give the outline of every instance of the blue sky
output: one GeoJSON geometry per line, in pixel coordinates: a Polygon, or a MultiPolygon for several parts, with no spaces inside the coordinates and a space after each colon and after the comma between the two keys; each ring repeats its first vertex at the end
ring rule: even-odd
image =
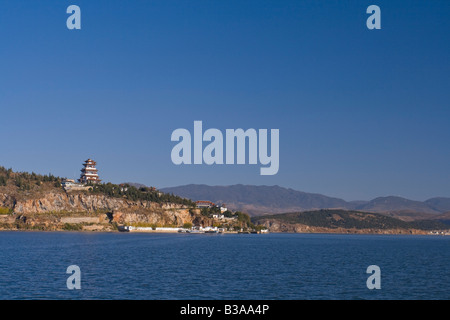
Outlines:
{"type": "Polygon", "coordinates": [[[89,157],[97,160],[102,180],[116,183],[132,181],[158,187],[165,187],[193,183],[217,185],[243,184],[276,185],[353,200],[395,195],[421,200],[434,196],[450,196],[450,64],[450,1],[279,1],[218,1],[105,1],[72,0],[10,1],[0,0],[0,102],[2,149],[0,165],[19,171],[33,171],[77,178],[83,161],[89,157]],[[179,127],[193,131],[193,120],[202,120],[204,128],[233,129],[280,129],[280,170],[276,176],[259,176],[260,165],[173,165],[170,156],[174,143],[170,141],[171,132],[179,127]],[[66,8],[72,4],[79,5],[82,16],[82,30],[68,30],[66,8]],[[381,8],[382,30],[368,30],[366,8],[374,3],[381,8]]]}

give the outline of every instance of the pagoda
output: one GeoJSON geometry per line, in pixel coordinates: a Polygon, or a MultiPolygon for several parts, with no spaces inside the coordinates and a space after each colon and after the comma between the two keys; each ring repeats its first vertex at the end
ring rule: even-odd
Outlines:
{"type": "Polygon", "coordinates": [[[84,167],[81,170],[81,175],[79,181],[79,182],[84,184],[91,183],[98,183],[102,180],[99,179],[98,172],[96,165],[97,164],[94,160],[90,159],[87,159],[83,164],[84,167]]]}

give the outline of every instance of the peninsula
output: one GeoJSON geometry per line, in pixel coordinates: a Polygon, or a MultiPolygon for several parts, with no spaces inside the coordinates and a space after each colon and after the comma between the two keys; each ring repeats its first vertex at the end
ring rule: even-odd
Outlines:
{"type": "Polygon", "coordinates": [[[228,231],[250,230],[253,226],[248,215],[238,212],[226,211],[219,215],[220,207],[198,207],[196,203],[189,199],[162,192],[153,187],[142,187],[138,188],[128,184],[101,183],[95,165],[95,161],[89,159],[84,162],[80,178],[77,183],[72,179],[61,178],[50,174],[46,175],[24,172],[15,172],[11,169],[0,167],[0,230],[31,230],[54,231],[119,231],[126,227],[136,230],[143,228],[155,230],[159,228],[207,228],[221,228],[228,231]]]}
{"type": "Polygon", "coordinates": [[[340,209],[325,209],[250,217],[247,213],[227,209],[224,204],[218,205],[206,200],[194,202],[190,199],[161,191],[154,187],[136,186],[130,183],[121,184],[101,183],[94,159],[88,159],[83,164],[80,177],[77,182],[72,179],[58,177],[51,174],[46,175],[24,172],[15,172],[0,166],[0,230],[83,231],[179,232],[206,233],[221,232],[243,233],[280,232],[317,233],[360,233],[393,234],[450,234],[449,226],[439,221],[425,220],[405,221],[379,213],[340,209]]]}

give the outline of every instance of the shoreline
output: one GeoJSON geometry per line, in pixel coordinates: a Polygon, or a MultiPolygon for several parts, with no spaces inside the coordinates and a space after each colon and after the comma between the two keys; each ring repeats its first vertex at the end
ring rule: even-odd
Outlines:
{"type": "Polygon", "coordinates": [[[328,232],[324,231],[310,232],[284,232],[280,231],[261,233],[245,233],[230,231],[218,233],[191,233],[183,232],[151,231],[135,231],[127,232],[116,230],[75,230],[53,229],[43,230],[31,229],[7,229],[1,228],[0,233],[4,232],[25,233],[87,233],[85,234],[94,233],[117,234],[150,234],[195,235],[249,235],[288,234],[295,234],[304,235],[309,234],[313,235],[317,234],[330,235],[376,235],[415,236],[439,236],[441,237],[450,236],[450,232],[445,233],[425,232],[420,232],[414,233],[403,231],[405,232],[388,232],[388,230],[384,230],[383,232],[350,232],[352,231],[344,232],[343,231],[337,232],[328,232]]]}
{"type": "MultiPolygon", "coordinates": [[[[5,231],[46,232],[81,232],[90,233],[94,232],[113,233],[139,233],[170,234],[179,233],[196,234],[205,233],[202,231],[213,230],[205,234],[242,234],[237,231],[230,231],[220,228],[206,227],[202,230],[187,233],[188,229],[181,227],[135,227],[122,224],[111,220],[105,215],[65,215],[61,216],[53,215],[44,215],[38,214],[23,216],[16,216],[10,214],[6,215],[0,215],[0,232],[5,231]]],[[[450,229],[413,229],[393,228],[389,229],[369,228],[332,228],[311,226],[302,224],[278,224],[273,226],[266,226],[268,233],[311,234],[344,234],[385,235],[450,235],[450,229]]],[[[263,235],[266,232],[256,232],[263,235]]],[[[248,234],[252,234],[250,230],[248,234]]]]}

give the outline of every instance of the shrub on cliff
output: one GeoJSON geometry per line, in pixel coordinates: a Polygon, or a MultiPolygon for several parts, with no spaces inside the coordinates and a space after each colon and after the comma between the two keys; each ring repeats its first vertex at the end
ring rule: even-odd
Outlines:
{"type": "Polygon", "coordinates": [[[66,231],[81,231],[83,228],[81,224],[71,223],[64,223],[62,229],[66,231]]]}
{"type": "Polygon", "coordinates": [[[4,207],[0,207],[0,214],[9,214],[11,213],[11,209],[9,208],[4,207]]]}

